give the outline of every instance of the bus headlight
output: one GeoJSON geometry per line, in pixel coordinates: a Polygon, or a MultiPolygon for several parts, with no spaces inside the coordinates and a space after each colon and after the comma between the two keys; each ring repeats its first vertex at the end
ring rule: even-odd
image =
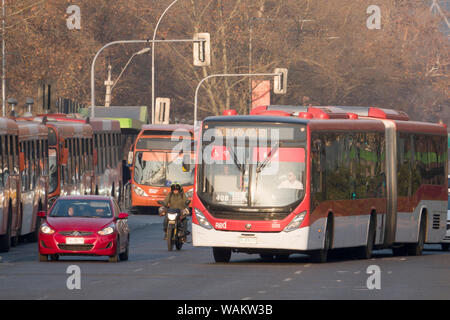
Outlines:
{"type": "Polygon", "coordinates": [[[132,187],[135,193],[140,196],[148,196],[146,192],[141,188],[139,186],[133,185],[132,186],[132,187]]]}
{"type": "Polygon", "coordinates": [[[299,228],[304,219],[305,216],[307,212],[305,211],[296,216],[285,228],[284,231],[286,232],[290,232],[295,230],[299,228]]]}
{"type": "Polygon", "coordinates": [[[212,229],[212,226],[207,220],[203,214],[199,209],[195,208],[194,209],[194,210],[197,220],[202,227],[206,229],[212,229]]]}

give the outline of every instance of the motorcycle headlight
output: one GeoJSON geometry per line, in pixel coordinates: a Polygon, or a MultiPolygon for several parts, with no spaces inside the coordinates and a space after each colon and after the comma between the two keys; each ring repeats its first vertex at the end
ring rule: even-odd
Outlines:
{"type": "Polygon", "coordinates": [[[197,220],[202,227],[206,229],[212,229],[212,226],[205,217],[199,209],[195,208],[194,209],[194,210],[197,220]]]}
{"type": "Polygon", "coordinates": [[[305,211],[293,218],[291,222],[285,227],[284,231],[286,232],[290,232],[295,230],[299,228],[305,217],[307,212],[305,211]]]}
{"type": "Polygon", "coordinates": [[[103,235],[103,236],[112,234],[114,232],[115,228],[113,225],[110,225],[108,226],[103,229],[99,231],[98,232],[99,235],[103,235]]]}
{"type": "Polygon", "coordinates": [[[133,185],[132,186],[132,187],[135,193],[140,196],[148,196],[146,192],[141,188],[139,186],[133,185]]]}
{"type": "Polygon", "coordinates": [[[189,189],[191,190],[188,190],[185,194],[187,198],[192,198],[193,196],[193,189],[189,189]]]}
{"type": "Polygon", "coordinates": [[[40,229],[41,233],[46,234],[52,234],[56,232],[46,224],[45,223],[41,225],[40,229]]]}

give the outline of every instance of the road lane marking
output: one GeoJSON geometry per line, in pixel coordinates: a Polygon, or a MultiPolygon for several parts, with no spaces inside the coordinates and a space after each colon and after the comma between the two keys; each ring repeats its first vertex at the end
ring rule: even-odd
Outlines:
{"type": "Polygon", "coordinates": [[[310,267],[311,265],[312,264],[307,264],[303,266],[307,268],[310,267]]]}
{"type": "Polygon", "coordinates": [[[244,297],[246,298],[242,298],[241,300],[251,300],[251,297],[244,297]]]}
{"type": "Polygon", "coordinates": [[[143,271],[143,268],[139,268],[132,271],[136,273],[137,272],[143,271]]]}
{"type": "Polygon", "coordinates": [[[288,282],[292,280],[292,278],[287,278],[282,281],[284,282],[288,282]]]}
{"type": "Polygon", "coordinates": [[[298,275],[302,273],[302,270],[299,270],[294,273],[294,274],[298,275]]]}
{"type": "Polygon", "coordinates": [[[264,294],[267,292],[263,290],[262,290],[257,292],[260,294],[264,294]]]}
{"type": "Polygon", "coordinates": [[[152,266],[157,265],[159,264],[159,262],[155,262],[151,264],[154,265],[152,266]]]}

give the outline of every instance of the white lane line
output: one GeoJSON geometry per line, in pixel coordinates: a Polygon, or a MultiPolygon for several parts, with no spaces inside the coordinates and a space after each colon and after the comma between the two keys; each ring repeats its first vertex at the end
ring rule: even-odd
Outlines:
{"type": "Polygon", "coordinates": [[[136,273],[137,272],[143,271],[143,268],[139,268],[132,271],[136,273]]]}
{"type": "Polygon", "coordinates": [[[154,265],[152,266],[157,265],[159,264],[159,262],[155,262],[151,264],[154,265]]]}
{"type": "Polygon", "coordinates": [[[167,259],[171,260],[175,258],[177,256],[171,256],[167,258],[167,259]]]}
{"type": "Polygon", "coordinates": [[[303,266],[307,268],[310,267],[311,265],[312,264],[307,264],[303,266]]]}
{"type": "Polygon", "coordinates": [[[282,281],[284,282],[288,282],[292,280],[292,278],[287,278],[282,281]]]}
{"type": "Polygon", "coordinates": [[[294,273],[294,274],[298,275],[302,273],[302,270],[299,270],[294,273]]]}
{"type": "Polygon", "coordinates": [[[241,300],[251,300],[251,297],[244,297],[246,298],[242,298],[241,300]]]}
{"type": "Polygon", "coordinates": [[[257,292],[260,294],[264,294],[267,292],[263,290],[262,290],[257,292]]]}

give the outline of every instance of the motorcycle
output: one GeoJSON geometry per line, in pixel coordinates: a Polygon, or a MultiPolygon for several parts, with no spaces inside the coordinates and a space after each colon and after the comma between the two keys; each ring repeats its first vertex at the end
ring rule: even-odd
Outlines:
{"type": "MultiPolygon", "coordinates": [[[[173,249],[174,244],[177,250],[181,250],[182,247],[186,240],[187,233],[183,226],[184,225],[182,220],[187,218],[186,217],[189,212],[187,208],[183,209],[183,210],[167,208],[162,200],[157,202],[162,206],[159,209],[159,213],[161,216],[166,215],[168,220],[167,229],[167,242],[168,250],[172,251],[173,249]]],[[[186,200],[186,208],[189,204],[190,200],[186,200]]]]}

